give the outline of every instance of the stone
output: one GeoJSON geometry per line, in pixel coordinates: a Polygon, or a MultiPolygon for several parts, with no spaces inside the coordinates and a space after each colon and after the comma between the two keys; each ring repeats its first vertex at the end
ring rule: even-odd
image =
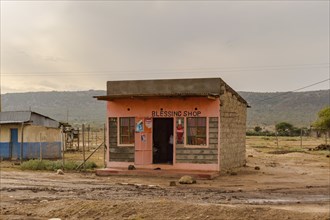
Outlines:
{"type": "Polygon", "coordinates": [[[170,184],[168,185],[172,186],[176,186],[176,182],[174,181],[170,181],[170,184]]]}
{"type": "Polygon", "coordinates": [[[182,184],[192,184],[196,183],[196,181],[193,177],[186,175],[184,176],[183,176],[179,179],[179,183],[182,184]]]}
{"type": "Polygon", "coordinates": [[[128,170],[135,170],[136,169],[134,165],[129,165],[128,168],[128,170]]]}
{"type": "Polygon", "coordinates": [[[59,175],[64,175],[64,172],[60,169],[58,169],[56,173],[59,175]]]}
{"type": "Polygon", "coordinates": [[[259,166],[255,166],[255,170],[260,170],[260,167],[259,166]]]}
{"type": "Polygon", "coordinates": [[[253,157],[253,155],[248,155],[248,157],[253,157]]]}
{"type": "Polygon", "coordinates": [[[232,172],[231,170],[230,175],[237,175],[237,172],[233,171],[232,172]]]}

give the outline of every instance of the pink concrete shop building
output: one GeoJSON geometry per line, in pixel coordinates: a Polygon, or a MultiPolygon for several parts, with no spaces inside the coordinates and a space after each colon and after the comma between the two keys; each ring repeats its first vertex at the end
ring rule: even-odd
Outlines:
{"type": "Polygon", "coordinates": [[[107,81],[107,96],[96,96],[97,100],[107,100],[107,149],[106,160],[108,168],[127,168],[130,164],[138,168],[153,168],[184,170],[219,171],[245,165],[245,138],[247,102],[220,78],[203,78],[198,79],[145,80],[127,81],[107,81]]]}

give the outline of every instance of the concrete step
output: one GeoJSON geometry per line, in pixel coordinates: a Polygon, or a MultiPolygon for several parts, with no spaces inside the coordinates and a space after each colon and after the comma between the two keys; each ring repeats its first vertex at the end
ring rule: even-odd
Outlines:
{"type": "Polygon", "coordinates": [[[166,177],[180,177],[186,175],[192,176],[196,179],[213,179],[220,175],[220,173],[219,172],[203,171],[196,171],[174,170],[162,170],[144,169],[140,169],[130,170],[119,168],[104,168],[102,169],[97,169],[96,171],[96,175],[101,176],[121,175],[134,176],[145,176],[166,177]]]}

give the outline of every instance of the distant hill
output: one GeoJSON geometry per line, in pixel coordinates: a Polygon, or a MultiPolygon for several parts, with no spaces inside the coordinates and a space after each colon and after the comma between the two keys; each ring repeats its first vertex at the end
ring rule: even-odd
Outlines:
{"type": "Polygon", "coordinates": [[[308,127],[312,122],[316,120],[318,111],[324,107],[330,105],[330,90],[321,90],[319,91],[298,92],[288,93],[283,92],[269,93],[243,92],[239,92],[242,97],[247,100],[251,108],[248,109],[248,118],[247,123],[250,127],[258,125],[263,126],[273,125],[277,123],[285,121],[291,123],[297,127],[304,126],[308,127]]]}
{"type": "MultiPolygon", "coordinates": [[[[46,115],[60,121],[67,121],[67,111],[69,122],[74,124],[89,123],[95,126],[100,126],[105,122],[106,114],[106,102],[102,101],[98,101],[92,97],[107,94],[102,90],[91,90],[87,91],[63,92],[51,91],[53,92],[38,92],[16,93],[10,93],[2,95],[3,111],[18,110],[32,110],[46,115]]],[[[330,90],[322,90],[318,91],[287,93],[280,92],[274,93],[239,92],[242,97],[246,99],[251,107],[248,110],[248,118],[247,123],[249,127],[259,125],[265,127],[283,121],[289,122],[297,126],[309,126],[311,122],[315,120],[318,111],[323,107],[329,105],[330,90]]]]}
{"type": "Polygon", "coordinates": [[[106,102],[96,100],[93,96],[105,95],[106,91],[96,90],[88,90],[90,91],[60,92],[56,91],[48,92],[38,92],[16,93],[12,93],[4,94],[2,98],[3,106],[3,111],[20,110],[31,110],[48,116],[57,120],[66,122],[68,117],[69,122],[75,124],[89,123],[97,125],[101,125],[105,123],[106,113],[106,102]]]}

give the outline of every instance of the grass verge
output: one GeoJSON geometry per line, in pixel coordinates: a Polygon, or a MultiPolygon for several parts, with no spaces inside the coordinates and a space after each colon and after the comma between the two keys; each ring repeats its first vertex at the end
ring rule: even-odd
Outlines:
{"type": "MultiPolygon", "coordinates": [[[[23,162],[20,166],[22,170],[43,170],[54,171],[58,169],[71,170],[76,170],[77,168],[81,163],[82,162],[76,161],[67,161],[64,163],[64,167],[63,168],[62,161],[38,160],[28,160],[30,161],[23,162]]],[[[85,169],[93,169],[97,167],[96,163],[94,162],[87,161],[85,164],[85,169]]]]}

